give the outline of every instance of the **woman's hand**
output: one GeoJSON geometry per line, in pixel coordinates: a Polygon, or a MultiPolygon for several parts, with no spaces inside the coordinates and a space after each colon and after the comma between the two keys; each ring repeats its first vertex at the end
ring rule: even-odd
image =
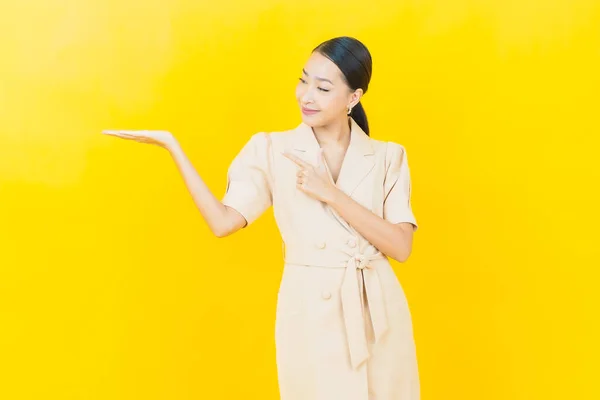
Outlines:
{"type": "Polygon", "coordinates": [[[338,188],[333,183],[328,171],[322,148],[318,155],[318,164],[315,166],[302,160],[291,153],[284,152],[283,155],[298,165],[297,178],[297,188],[307,194],[316,199],[325,203],[332,201],[338,188]]]}
{"type": "Polygon", "coordinates": [[[176,143],[176,139],[170,132],[158,130],[103,130],[103,134],[117,137],[130,140],[134,140],[143,143],[158,145],[158,146],[169,149],[176,143]]]}

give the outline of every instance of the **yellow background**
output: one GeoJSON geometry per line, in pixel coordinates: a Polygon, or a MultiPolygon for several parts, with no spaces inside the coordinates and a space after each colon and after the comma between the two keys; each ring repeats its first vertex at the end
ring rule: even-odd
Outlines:
{"type": "Polygon", "coordinates": [[[270,212],[248,229],[224,240],[212,237],[194,207],[168,154],[160,148],[99,135],[102,129],[168,129],[175,133],[203,177],[219,196],[224,192],[227,165],[253,132],[293,128],[300,120],[293,93],[301,68],[313,46],[335,35],[352,35],[364,40],[375,58],[372,86],[364,101],[375,138],[398,141],[408,148],[413,180],[413,205],[421,226],[410,262],[395,267],[409,297],[414,317],[424,400],[597,399],[598,323],[599,211],[597,150],[599,142],[600,3],[595,0],[512,0],[242,1],[41,0],[2,2],[0,13],[0,399],[38,399],[277,399],[273,336],[275,303],[281,270],[279,238],[270,212]]]}

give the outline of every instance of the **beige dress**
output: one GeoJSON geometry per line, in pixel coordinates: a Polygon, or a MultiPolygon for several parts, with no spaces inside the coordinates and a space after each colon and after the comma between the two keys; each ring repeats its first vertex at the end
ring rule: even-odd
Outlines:
{"type": "MultiPolygon", "coordinates": [[[[254,134],[233,161],[229,169],[227,189],[223,202],[241,213],[250,225],[271,205],[285,246],[284,270],[278,296],[275,339],[279,387],[282,400],[418,400],[420,396],[419,377],[411,317],[404,292],[387,259],[328,206],[299,191],[296,186],[297,165],[280,153],[286,150],[313,164],[317,162],[319,145],[310,127],[303,122],[293,131],[254,134]]],[[[405,149],[399,144],[370,139],[352,119],[351,139],[336,185],[356,201],[392,223],[409,222],[416,226],[410,203],[410,176],[405,149]]]]}

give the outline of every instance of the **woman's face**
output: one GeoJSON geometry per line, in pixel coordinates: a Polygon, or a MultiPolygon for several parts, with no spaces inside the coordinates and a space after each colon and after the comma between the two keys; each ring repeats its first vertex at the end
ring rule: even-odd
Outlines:
{"type": "Polygon", "coordinates": [[[337,120],[347,118],[348,106],[352,107],[359,101],[362,94],[362,89],[353,90],[346,84],[341,71],[331,60],[315,51],[308,60],[304,68],[296,89],[296,97],[301,110],[303,122],[312,127],[327,125],[337,120]]]}

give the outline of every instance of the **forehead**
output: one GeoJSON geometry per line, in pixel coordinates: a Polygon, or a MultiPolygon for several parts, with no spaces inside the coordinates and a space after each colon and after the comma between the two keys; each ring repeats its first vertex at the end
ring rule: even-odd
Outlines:
{"type": "Polygon", "coordinates": [[[328,79],[335,83],[342,81],[342,74],[338,67],[330,60],[328,58],[317,52],[313,52],[305,64],[304,69],[310,77],[316,77],[328,79]]]}

